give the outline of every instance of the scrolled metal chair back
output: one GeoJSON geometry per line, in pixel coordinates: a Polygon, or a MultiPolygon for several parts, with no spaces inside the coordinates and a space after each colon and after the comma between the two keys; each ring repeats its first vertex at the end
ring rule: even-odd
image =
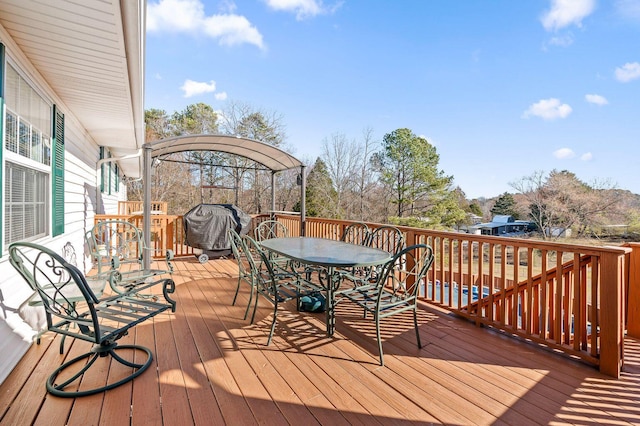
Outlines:
{"type": "Polygon", "coordinates": [[[358,245],[366,245],[370,238],[370,230],[368,226],[364,223],[360,222],[356,222],[351,224],[345,228],[344,232],[341,238],[341,241],[350,243],[358,245]]]}
{"type": "Polygon", "coordinates": [[[254,239],[259,242],[263,241],[267,239],[289,237],[289,231],[287,227],[283,223],[276,220],[267,220],[262,222],[255,228],[254,235],[254,239]]]}

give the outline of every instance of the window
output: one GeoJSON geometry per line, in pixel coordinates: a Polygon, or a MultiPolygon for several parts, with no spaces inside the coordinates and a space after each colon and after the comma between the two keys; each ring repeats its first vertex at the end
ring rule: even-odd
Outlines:
{"type": "Polygon", "coordinates": [[[3,195],[4,205],[4,240],[6,244],[20,240],[32,240],[49,235],[51,202],[52,119],[52,107],[18,72],[10,63],[5,63],[5,74],[4,100],[5,106],[3,156],[5,168],[3,195]]]}
{"type": "Polygon", "coordinates": [[[5,175],[5,235],[7,244],[15,241],[28,240],[47,235],[48,231],[48,212],[49,174],[10,162],[6,162],[5,175]]]}
{"type": "MultiPolygon", "coordinates": [[[[104,161],[101,166],[101,192],[109,195],[118,193],[120,184],[119,167],[115,161],[104,161]]],[[[113,158],[111,154],[105,147],[100,147],[100,160],[113,158]]]]}

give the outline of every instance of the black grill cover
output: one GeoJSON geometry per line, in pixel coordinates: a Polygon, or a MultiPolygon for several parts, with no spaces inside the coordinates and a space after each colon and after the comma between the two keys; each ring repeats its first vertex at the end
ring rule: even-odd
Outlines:
{"type": "Polygon", "coordinates": [[[183,216],[184,227],[185,231],[185,244],[195,248],[206,250],[227,250],[231,248],[231,244],[228,235],[228,229],[233,229],[241,235],[246,234],[249,230],[251,223],[251,216],[245,213],[236,206],[231,204],[199,204],[193,208],[183,216]]]}

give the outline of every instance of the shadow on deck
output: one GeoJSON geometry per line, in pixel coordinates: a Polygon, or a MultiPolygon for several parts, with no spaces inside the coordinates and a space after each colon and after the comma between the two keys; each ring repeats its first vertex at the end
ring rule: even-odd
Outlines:
{"type": "MultiPolygon", "coordinates": [[[[417,349],[410,314],[383,319],[385,367],[379,367],[373,322],[347,303],[338,305],[336,336],[326,338],[323,314],[297,313],[293,304],[281,311],[272,345],[265,346],[272,309],[262,302],[253,325],[242,319],[247,301],[247,286],[242,288],[238,303],[231,307],[238,271],[233,261],[217,260],[201,265],[194,258],[176,261],[177,313],[164,314],[135,328],[126,339],[151,347],[156,365],[131,382],[106,393],[77,399],[62,399],[47,394],[44,383],[50,372],[67,358],[85,349],[85,342],[67,342],[65,356],[58,353],[58,339],[44,338],[41,345],[33,345],[21,362],[0,387],[0,424],[15,425],[42,423],[52,425],[75,424],[259,424],[395,424],[399,423],[494,424],[640,424],[640,341],[626,340],[625,366],[620,380],[604,376],[593,368],[505,336],[428,306],[418,315],[424,348],[417,349]]],[[[119,374],[104,364],[101,374],[119,374]]]]}

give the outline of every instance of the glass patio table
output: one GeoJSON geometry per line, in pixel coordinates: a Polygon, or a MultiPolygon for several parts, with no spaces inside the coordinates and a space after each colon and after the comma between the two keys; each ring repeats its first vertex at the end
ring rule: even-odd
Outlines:
{"type": "Polygon", "coordinates": [[[384,264],[391,260],[392,254],[382,250],[335,240],[309,237],[270,238],[261,242],[263,248],[306,265],[319,266],[325,268],[326,280],[320,280],[327,294],[326,319],[326,331],[328,336],[332,336],[335,328],[334,293],[339,287],[341,282],[341,275],[337,272],[336,268],[364,267],[384,264]]]}

